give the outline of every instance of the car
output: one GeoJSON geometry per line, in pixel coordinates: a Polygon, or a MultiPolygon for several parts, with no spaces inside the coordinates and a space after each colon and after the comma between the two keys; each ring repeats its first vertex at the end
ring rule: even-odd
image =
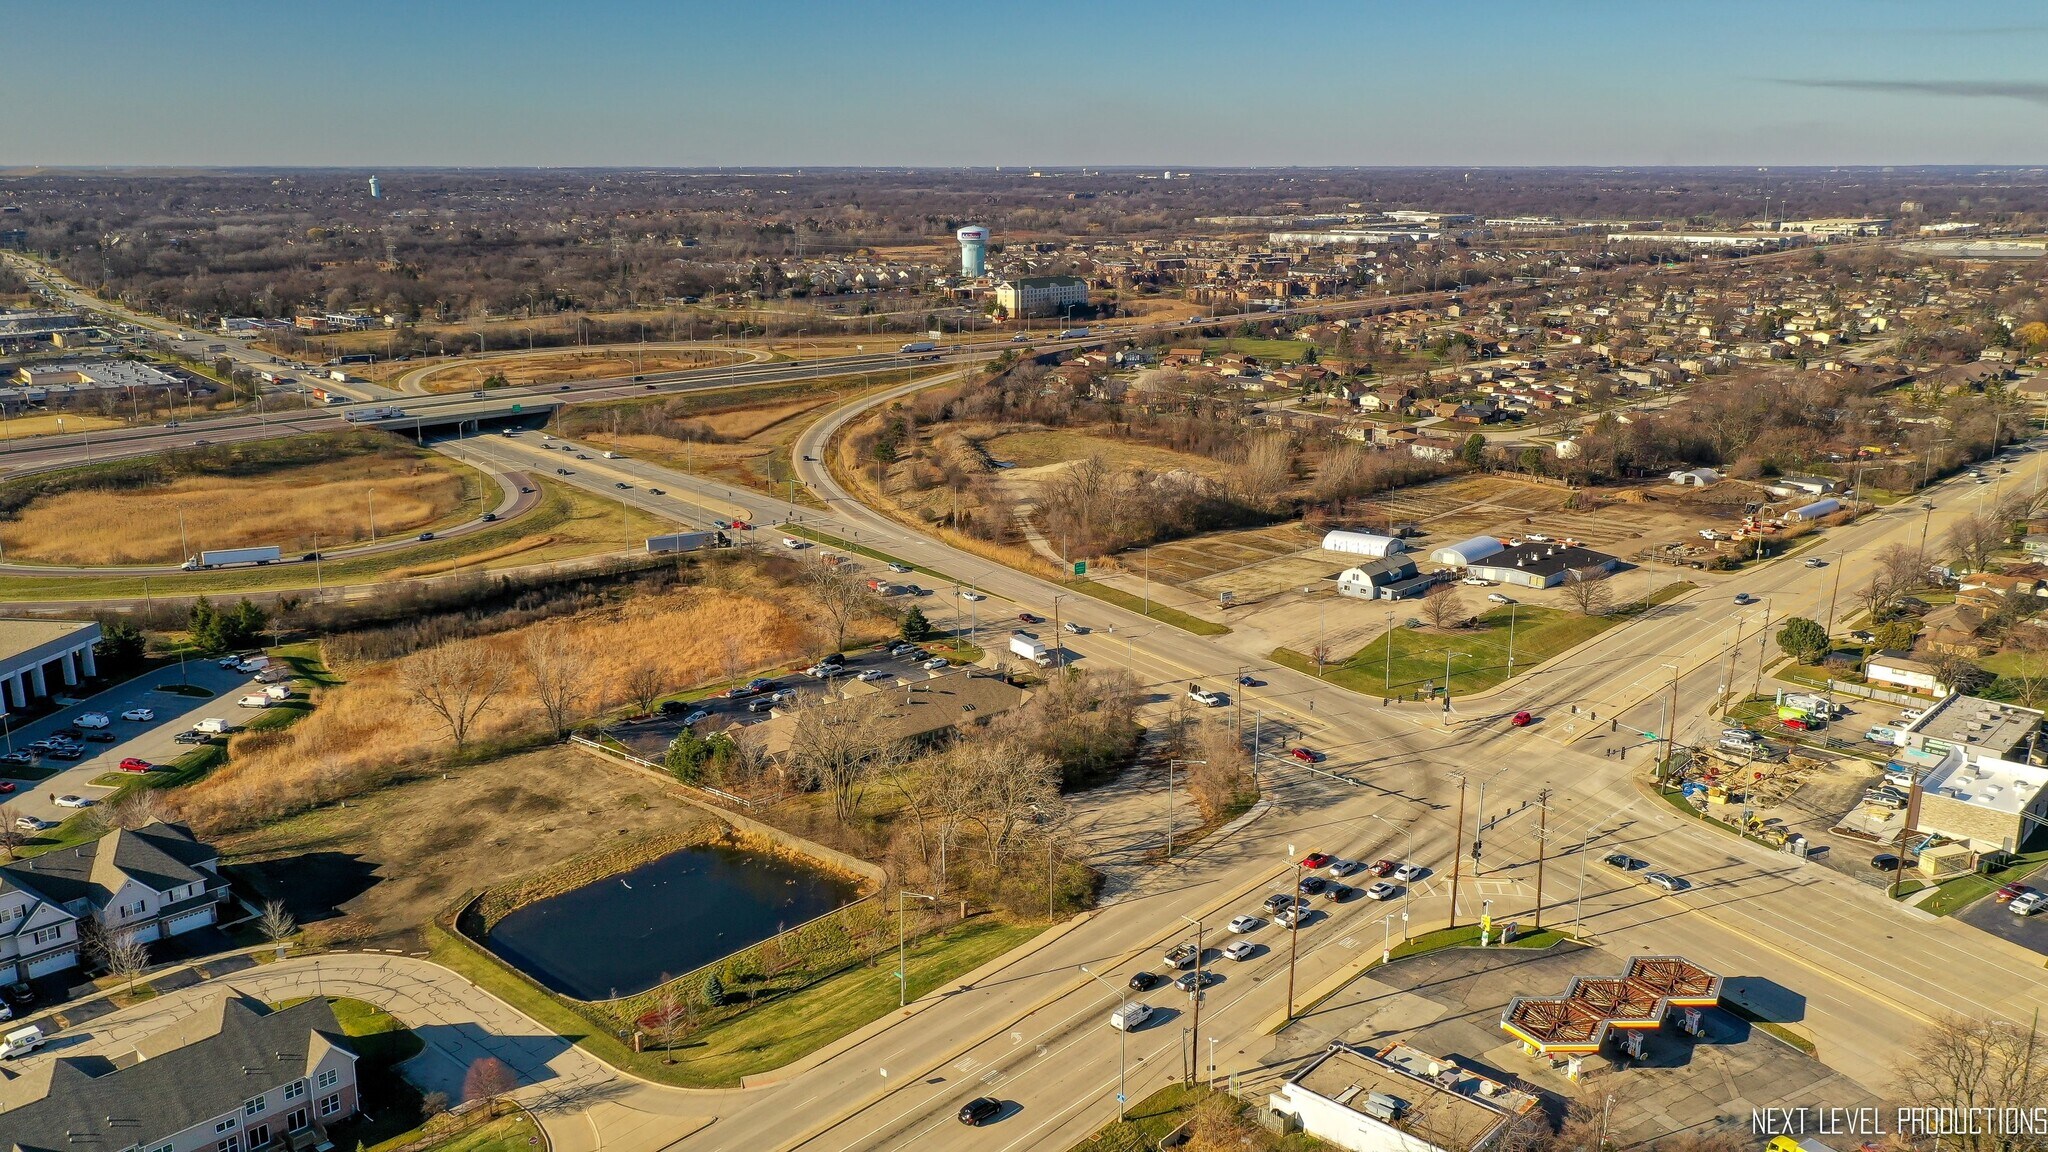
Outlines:
{"type": "Polygon", "coordinates": [[[972,602],[977,602],[986,600],[988,596],[970,589],[961,591],[962,598],[972,602]]]}
{"type": "Polygon", "coordinates": [[[747,687],[760,691],[777,688],[777,680],[765,677],[758,677],[748,682],[747,687]]]}
{"type": "Polygon", "coordinates": [[[0,794],[10,794],[16,791],[16,784],[11,781],[0,780],[0,794]]]}
{"type": "Polygon", "coordinates": [[[200,744],[208,742],[210,734],[194,731],[184,731],[177,734],[174,738],[174,742],[180,744],[200,744]]]}
{"type": "Polygon", "coordinates": [[[1782,719],[1781,724],[1788,729],[1798,731],[1807,731],[1813,728],[1814,724],[1808,720],[1796,717],[1782,719]]]}
{"type": "Polygon", "coordinates": [[[498,519],[497,512],[484,512],[480,519],[484,522],[494,522],[498,519]]]}
{"type": "Polygon", "coordinates": [[[1027,342],[1030,338],[1029,334],[1022,333],[1018,333],[1009,338],[1010,342],[1014,343],[1021,342],[1027,342]]]}
{"type": "Polygon", "coordinates": [[[1887,772],[1884,777],[1886,785],[1899,790],[1908,790],[1913,787],[1915,780],[1912,774],[1905,772],[1887,772]]]}
{"type": "Polygon", "coordinates": [[[1525,538],[1528,542],[1545,543],[1551,542],[1551,537],[1542,533],[1528,533],[1525,538]]]}
{"type": "Polygon", "coordinates": [[[1326,882],[1322,877],[1311,874],[1303,877],[1297,884],[1298,891],[1304,895],[1314,895],[1320,893],[1326,887],[1326,882]]]}
{"type": "Polygon", "coordinates": [[[1802,563],[1804,567],[1811,569],[1817,569],[1826,567],[1827,562],[1823,559],[1815,557],[1805,559],[1802,563]]]}
{"type": "Polygon", "coordinates": [[[1733,598],[1733,603],[1740,605],[1746,605],[1754,602],[1754,597],[1746,592],[1737,592],[1733,598]]]}
{"type": "Polygon", "coordinates": [[[2012,914],[2023,916],[2030,915],[2048,904],[2048,896],[2034,890],[2014,899],[2007,907],[2012,914]]]}
{"type": "MultiPolygon", "coordinates": [[[[657,487],[649,487],[648,492],[653,495],[662,496],[666,495],[665,490],[657,487]]],[[[721,528],[726,527],[722,523],[721,528]]]]}
{"type": "Polygon", "coordinates": [[[1661,872],[1647,872],[1643,878],[1648,883],[1666,892],[1676,892],[1684,886],[1684,882],[1675,876],[1661,872]]]}
{"type": "Polygon", "coordinates": [[[1368,869],[1374,876],[1383,877],[1391,875],[1397,866],[1397,862],[1382,857],[1369,865],[1368,869]]]}
{"type": "Polygon", "coordinates": [[[1901,723],[1909,724],[1920,719],[1925,715],[1924,710],[1916,708],[1905,708],[1899,714],[1899,719],[1901,723]]]}
{"type": "Polygon", "coordinates": [[[1307,915],[1307,909],[1303,906],[1290,907],[1275,913],[1274,922],[1278,925],[1292,930],[1297,928],[1304,922],[1307,915]]]}
{"type": "Polygon", "coordinates": [[[624,490],[631,489],[632,485],[625,482],[621,481],[614,484],[616,489],[624,490]]]}
{"type": "Polygon", "coordinates": [[[91,799],[73,794],[64,794],[57,797],[54,802],[59,807],[74,809],[80,809],[88,807],[95,803],[91,799]]]}
{"type": "Polygon", "coordinates": [[[1898,855],[1888,852],[1884,852],[1873,855],[1869,865],[1874,869],[1882,871],[1892,871],[1900,868],[1901,861],[1898,855]]]}
{"type": "Polygon", "coordinates": [[[2033,890],[2025,884],[2012,883],[2003,886],[1994,893],[1995,900],[1999,903],[2009,903],[2033,890]]]}
{"type": "Polygon", "coordinates": [[[740,685],[729,689],[725,694],[726,698],[734,700],[744,700],[760,694],[761,690],[748,685],[740,685]]]}
{"type": "Polygon", "coordinates": [[[1317,754],[1305,747],[1297,746],[1286,751],[1285,755],[1301,763],[1314,764],[1318,759],[1317,754]]]}
{"type": "Polygon", "coordinates": [[[1174,981],[1175,987],[1185,993],[1191,994],[1214,983],[1218,982],[1221,978],[1209,970],[1201,969],[1185,973],[1174,981]]]}
{"type": "Polygon", "coordinates": [[[1128,987],[1133,990],[1140,991],[1147,991],[1156,986],[1160,979],[1158,975],[1150,971],[1142,970],[1133,974],[1128,982],[1128,987]]]}
{"type": "Polygon", "coordinates": [[[1043,618],[1032,613],[1028,612],[1020,612],[1017,618],[1021,623],[1033,625],[1039,624],[1043,622],[1043,618]]]}
{"type": "Polygon", "coordinates": [[[1305,903],[1297,896],[1284,893],[1275,893],[1268,896],[1263,903],[1263,907],[1267,912],[1276,914],[1290,907],[1300,906],[1305,903]]]}
{"type": "Polygon", "coordinates": [[[1300,863],[1303,868],[1313,870],[1327,867],[1335,858],[1332,854],[1320,852],[1312,852],[1303,858],[1300,863]]]}
{"type": "Polygon", "coordinates": [[[948,667],[950,662],[946,657],[933,657],[922,662],[920,666],[926,670],[936,671],[948,667]]]}
{"type": "Polygon", "coordinates": [[[72,726],[79,729],[105,729],[111,724],[111,720],[105,713],[95,712],[87,712],[79,715],[72,721],[72,726]]]}
{"type": "Polygon", "coordinates": [[[770,711],[776,703],[772,698],[763,696],[749,701],[745,706],[748,713],[758,714],[770,711]]]}
{"type": "Polygon", "coordinates": [[[1511,718],[1510,722],[1513,727],[1527,727],[1534,721],[1531,713],[1527,711],[1518,711],[1511,718]]]}
{"type": "Polygon", "coordinates": [[[575,454],[577,459],[586,461],[590,459],[589,455],[579,452],[575,454]]]}
{"type": "Polygon", "coordinates": [[[1229,932],[1237,934],[1253,931],[1263,926],[1264,922],[1262,918],[1251,915],[1239,915],[1232,918],[1227,925],[1229,932]]]}
{"type": "Polygon", "coordinates": [[[880,669],[870,669],[860,672],[855,678],[862,682],[875,682],[888,679],[890,675],[887,671],[880,669]]]}
{"type": "Polygon", "coordinates": [[[431,531],[419,533],[417,540],[423,542],[435,539],[435,533],[431,531]]]}
{"type": "Polygon", "coordinates": [[[735,520],[730,524],[733,530],[751,531],[753,527],[749,522],[739,520],[735,520]]]}
{"type": "Polygon", "coordinates": [[[988,1097],[979,1097],[972,1100],[962,1107],[958,1115],[960,1122],[969,1126],[978,1126],[997,1117],[1004,1110],[1001,1101],[988,1097]]]}
{"type": "Polygon", "coordinates": [[[16,750],[0,756],[0,763],[13,764],[32,764],[34,759],[34,754],[25,750],[16,750]]]}
{"type": "Polygon", "coordinates": [[[556,472],[558,475],[567,476],[575,474],[571,470],[561,467],[557,467],[556,472]]]}
{"type": "Polygon", "coordinates": [[[52,734],[53,738],[61,739],[67,741],[75,741],[83,737],[82,730],[70,727],[64,727],[55,730],[52,734]]]}
{"type": "Polygon", "coordinates": [[[1626,872],[1645,866],[1646,863],[1624,853],[1615,852],[1605,855],[1602,859],[1603,864],[1626,872]]]}
{"type": "Polygon", "coordinates": [[[1425,869],[1418,865],[1404,862],[1394,869],[1392,878],[1405,883],[1411,883],[1421,878],[1425,873],[1425,869]]]}
{"type": "Polygon", "coordinates": [[[1392,898],[1399,891],[1396,886],[1386,881],[1382,880],[1373,883],[1363,890],[1368,899],[1376,901],[1384,901],[1392,898]]]}
{"type": "Polygon", "coordinates": [[[115,743],[120,738],[111,732],[99,731],[94,731],[87,734],[85,739],[89,743],[115,743]]]}
{"type": "Polygon", "coordinates": [[[1222,956],[1233,961],[1242,961],[1247,960],[1257,953],[1260,945],[1248,940],[1237,940],[1222,948],[1222,956]]]}
{"type": "Polygon", "coordinates": [[[1171,968],[1178,970],[1193,968],[1199,960],[1199,954],[1195,945],[1189,941],[1181,941],[1164,953],[1163,960],[1171,968]]]}
{"type": "Polygon", "coordinates": [[[134,757],[122,758],[119,764],[119,770],[130,772],[149,772],[155,770],[155,766],[149,761],[134,757]]]}
{"type": "Polygon", "coordinates": [[[0,990],[0,995],[10,1007],[19,1010],[32,1005],[36,1002],[37,996],[32,986],[27,981],[17,981],[0,990]]]}
{"type": "Polygon", "coordinates": [[[1861,644],[1869,644],[1875,642],[1875,634],[1866,630],[1856,630],[1848,634],[1849,639],[1861,644]]]}
{"type": "Polygon", "coordinates": [[[1327,868],[1328,874],[1334,877],[1345,877],[1363,869],[1364,865],[1357,861],[1342,859],[1336,859],[1327,868]]]}
{"type": "Polygon", "coordinates": [[[889,571],[901,574],[906,574],[912,571],[910,566],[897,562],[890,562],[886,566],[889,571]]]}
{"type": "Polygon", "coordinates": [[[36,832],[55,826],[56,821],[47,821],[31,815],[20,815],[14,822],[17,830],[25,832],[36,832]]]}
{"type": "Polygon", "coordinates": [[[1502,593],[1489,593],[1486,599],[1490,602],[1499,605],[1509,605],[1517,603],[1514,599],[1502,593]]]}
{"type": "Polygon", "coordinates": [[[786,536],[782,538],[781,543],[785,548],[793,550],[799,550],[807,546],[805,542],[795,538],[786,536]]]}
{"type": "Polygon", "coordinates": [[[54,759],[68,761],[80,760],[84,755],[84,750],[75,746],[61,746],[50,751],[49,756],[54,759]]]}
{"type": "Polygon", "coordinates": [[[1237,677],[1236,682],[1239,686],[1246,687],[1259,687],[1264,686],[1264,682],[1248,674],[1244,674],[1237,677]]]}

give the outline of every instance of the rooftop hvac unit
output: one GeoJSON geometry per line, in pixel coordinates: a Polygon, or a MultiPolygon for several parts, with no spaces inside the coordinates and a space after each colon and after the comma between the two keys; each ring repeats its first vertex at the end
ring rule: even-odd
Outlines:
{"type": "Polygon", "coordinates": [[[1355,1083],[1346,1087],[1333,1098],[1337,1104],[1347,1106],[1363,1090],[1361,1085],[1355,1083]]]}
{"type": "Polygon", "coordinates": [[[1404,1104],[1397,1098],[1387,1094],[1374,1092],[1366,1096],[1362,1110],[1366,1114],[1377,1120],[1390,1123],[1399,1120],[1404,1104]]]}

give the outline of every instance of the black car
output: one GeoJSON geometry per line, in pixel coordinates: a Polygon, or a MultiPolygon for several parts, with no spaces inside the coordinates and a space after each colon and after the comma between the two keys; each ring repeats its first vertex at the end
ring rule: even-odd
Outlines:
{"type": "Polygon", "coordinates": [[[1632,871],[1644,866],[1646,863],[1624,853],[1611,853],[1601,858],[1604,864],[1622,871],[1632,871]]]}
{"type": "Polygon", "coordinates": [[[51,759],[70,761],[81,759],[84,755],[84,749],[74,746],[62,746],[50,751],[48,755],[51,759]]]}
{"type": "Polygon", "coordinates": [[[1191,993],[1221,980],[1215,973],[1206,969],[1185,973],[1175,981],[1175,986],[1183,992],[1191,993]]]}
{"type": "Polygon", "coordinates": [[[615,482],[615,488],[622,490],[630,489],[632,485],[625,482],[615,482]]]}
{"type": "Polygon", "coordinates": [[[1322,891],[1326,886],[1325,881],[1320,877],[1313,875],[1309,875],[1302,878],[1297,886],[1302,895],[1314,895],[1322,891]]]}
{"type": "Polygon", "coordinates": [[[672,700],[662,702],[659,707],[660,714],[667,716],[683,715],[694,710],[694,705],[685,701],[672,700]]]}
{"type": "Polygon", "coordinates": [[[486,512],[481,516],[481,520],[485,522],[494,522],[499,518],[495,512],[486,512]]]}
{"type": "Polygon", "coordinates": [[[73,727],[64,727],[54,731],[51,736],[74,741],[80,739],[83,734],[81,730],[73,727]]]}
{"type": "Polygon", "coordinates": [[[1900,859],[1897,855],[1890,853],[1879,853],[1871,858],[1871,866],[1875,869],[1882,871],[1894,871],[1899,869],[1901,865],[1900,859]]]}
{"type": "Polygon", "coordinates": [[[89,733],[85,738],[88,743],[115,743],[118,738],[114,733],[102,730],[89,733]]]}
{"type": "Polygon", "coordinates": [[[18,1011],[34,1004],[37,1000],[37,996],[32,986],[24,981],[19,981],[0,988],[0,995],[7,1003],[18,1011]]]}
{"type": "Polygon", "coordinates": [[[958,1115],[960,1122],[970,1126],[977,1126],[994,1118],[1001,1113],[1003,1106],[999,1100],[987,1097],[979,1097],[963,1106],[958,1115]]]}
{"type": "Polygon", "coordinates": [[[316,552],[308,552],[302,556],[302,561],[307,562],[311,562],[321,559],[320,553],[316,552]]]}
{"type": "Polygon", "coordinates": [[[1139,971],[1131,977],[1128,985],[1130,989],[1141,992],[1151,990],[1159,981],[1158,975],[1149,971],[1139,971]]]}
{"type": "Polygon", "coordinates": [[[658,488],[650,488],[648,493],[659,496],[666,495],[665,490],[658,488]]]}

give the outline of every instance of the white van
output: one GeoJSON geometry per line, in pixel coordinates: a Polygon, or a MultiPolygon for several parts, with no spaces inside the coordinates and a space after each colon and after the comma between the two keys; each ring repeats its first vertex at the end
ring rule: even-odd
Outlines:
{"type": "Polygon", "coordinates": [[[614,451],[606,451],[602,453],[604,459],[617,459],[621,458],[620,454],[614,451]]]}
{"type": "Polygon", "coordinates": [[[111,723],[110,717],[106,713],[94,712],[88,712],[79,715],[73,719],[72,724],[76,727],[82,729],[103,729],[109,727],[111,723]]]}
{"type": "Polygon", "coordinates": [[[269,708],[275,701],[266,694],[249,694],[239,698],[237,702],[239,707],[252,708],[269,708]]]}
{"type": "Polygon", "coordinates": [[[39,1026],[31,1025],[7,1033],[0,1041],[0,1059],[13,1059],[34,1051],[42,1047],[47,1039],[39,1026]]]}
{"type": "Polygon", "coordinates": [[[292,695],[292,689],[288,684],[280,683],[272,683],[264,689],[264,696],[273,701],[281,701],[288,700],[292,695]]]}
{"type": "Polygon", "coordinates": [[[1111,1014],[1109,1021],[1112,1028],[1126,1032],[1135,1030],[1141,1027],[1152,1013],[1152,1008],[1141,1002],[1131,1001],[1123,1004],[1111,1014]]]}
{"type": "Polygon", "coordinates": [[[198,732],[212,734],[224,734],[230,731],[232,726],[229,721],[219,718],[204,718],[194,724],[192,730],[198,732]]]}

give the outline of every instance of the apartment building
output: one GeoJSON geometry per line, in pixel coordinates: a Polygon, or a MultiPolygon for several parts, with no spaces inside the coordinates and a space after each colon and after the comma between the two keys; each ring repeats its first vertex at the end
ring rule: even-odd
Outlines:
{"type": "Polygon", "coordinates": [[[136,829],[117,829],[92,842],[0,866],[0,982],[35,978],[80,965],[80,930],[87,920],[100,919],[113,931],[149,943],[212,925],[227,894],[227,881],[220,875],[218,853],[181,826],[157,821],[136,829]]]}

